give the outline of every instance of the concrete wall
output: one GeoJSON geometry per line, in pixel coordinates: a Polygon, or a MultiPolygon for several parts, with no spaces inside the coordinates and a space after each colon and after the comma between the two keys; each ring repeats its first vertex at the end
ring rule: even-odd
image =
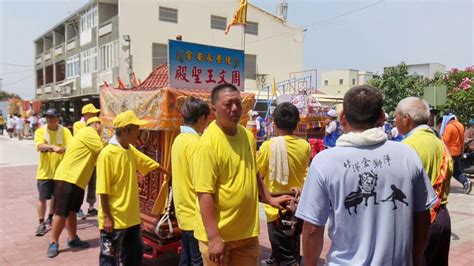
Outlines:
{"type": "Polygon", "coordinates": [[[339,96],[343,96],[349,89],[358,84],[358,70],[334,70],[332,71],[328,71],[322,72],[321,76],[322,84],[322,90],[325,94],[330,95],[339,96]],[[343,79],[343,83],[341,86],[338,80],[343,79]],[[326,80],[328,81],[328,85],[324,85],[326,80]],[[353,79],[355,79],[355,84],[353,84],[353,79]]]}
{"type": "Polygon", "coordinates": [[[430,78],[430,79],[434,78],[434,75],[438,72],[444,73],[446,70],[444,65],[437,63],[429,63],[425,64],[421,64],[407,65],[407,70],[409,74],[415,74],[415,73],[422,76],[426,78],[430,78]]]}
{"type": "MultiPolygon", "coordinates": [[[[210,22],[211,15],[226,17],[229,24],[239,0],[203,1],[191,4],[187,1],[119,0],[119,47],[125,44],[121,36],[130,34],[132,50],[134,72],[143,80],[152,71],[152,43],[158,43],[167,44],[168,39],[174,39],[177,34],[183,35],[183,41],[199,43],[238,49],[243,49],[242,32],[244,27],[238,26],[232,27],[229,34],[225,35],[223,30],[210,29],[210,22]],[[159,6],[178,9],[178,24],[159,21],[159,6]]],[[[288,79],[289,72],[301,70],[303,61],[303,31],[286,26],[282,20],[269,15],[254,7],[249,4],[247,21],[258,22],[258,36],[246,34],[245,39],[245,54],[257,54],[257,73],[269,74],[268,80],[272,81],[274,76],[277,81],[288,79]]],[[[128,75],[127,70],[128,66],[124,59],[128,56],[128,52],[121,50],[120,59],[120,75],[124,80],[128,75]]],[[[246,79],[246,90],[257,88],[257,81],[246,79]]]]}

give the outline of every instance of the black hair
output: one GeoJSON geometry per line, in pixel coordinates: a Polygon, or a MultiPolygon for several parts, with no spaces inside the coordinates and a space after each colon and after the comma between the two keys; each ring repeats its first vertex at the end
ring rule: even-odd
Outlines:
{"type": "Polygon", "coordinates": [[[296,106],[291,103],[287,102],[285,102],[276,106],[276,107],[273,113],[273,120],[277,128],[282,129],[293,130],[291,131],[295,130],[300,120],[300,117],[299,112],[296,106]]]}
{"type": "Polygon", "coordinates": [[[240,91],[234,85],[225,83],[226,84],[222,84],[218,85],[212,89],[211,96],[211,100],[212,104],[216,104],[215,103],[218,97],[220,91],[227,89],[238,92],[240,91]]]}
{"type": "Polygon", "coordinates": [[[203,100],[192,96],[188,98],[187,98],[183,104],[181,108],[181,115],[182,113],[184,119],[184,123],[188,125],[193,125],[197,123],[199,119],[203,116],[207,119],[210,113],[210,109],[208,103],[203,100]]]}
{"type": "Polygon", "coordinates": [[[343,103],[343,111],[346,118],[351,127],[358,129],[369,129],[375,127],[378,120],[383,109],[383,95],[375,88],[368,85],[352,87],[344,96],[343,103]]]}

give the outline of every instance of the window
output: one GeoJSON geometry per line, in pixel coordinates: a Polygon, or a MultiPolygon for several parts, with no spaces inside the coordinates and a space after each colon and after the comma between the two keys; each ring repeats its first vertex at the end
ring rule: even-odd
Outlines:
{"type": "Polygon", "coordinates": [[[98,20],[97,7],[96,7],[89,10],[81,16],[80,23],[81,32],[83,32],[93,27],[97,26],[98,22],[98,20]]]}
{"type": "Polygon", "coordinates": [[[227,19],[224,17],[222,17],[211,15],[211,29],[226,30],[227,24],[227,19]]]}
{"type": "Polygon", "coordinates": [[[76,55],[69,57],[66,61],[66,78],[68,79],[76,77],[80,75],[79,56],[80,55],[76,55]]]}
{"type": "Polygon", "coordinates": [[[343,79],[339,79],[339,85],[343,85],[343,79]]]}
{"type": "Polygon", "coordinates": [[[355,85],[356,83],[356,79],[354,77],[352,80],[352,85],[355,85]]]}
{"type": "Polygon", "coordinates": [[[255,80],[256,78],[256,68],[257,70],[256,63],[256,55],[246,54],[245,55],[245,69],[244,67],[245,75],[245,79],[250,79],[255,80]]]}
{"type": "Polygon", "coordinates": [[[174,23],[178,23],[178,10],[176,9],[164,7],[159,6],[159,20],[161,21],[174,23]]]}
{"type": "Polygon", "coordinates": [[[104,71],[110,69],[119,65],[118,58],[118,42],[116,41],[101,46],[99,49],[99,53],[100,59],[99,64],[99,69],[100,71],[104,71]]]}
{"type": "Polygon", "coordinates": [[[97,48],[92,48],[90,49],[85,51],[81,53],[82,73],[83,74],[89,74],[97,71],[97,48]]]}
{"type": "Polygon", "coordinates": [[[254,22],[247,22],[247,24],[245,28],[245,33],[247,34],[258,35],[258,23],[254,22]]]}
{"type": "Polygon", "coordinates": [[[328,80],[324,80],[324,86],[328,86],[328,80]]]}
{"type": "Polygon", "coordinates": [[[162,64],[167,64],[167,55],[168,57],[167,50],[167,44],[152,43],[152,67],[153,69],[162,64]]]}

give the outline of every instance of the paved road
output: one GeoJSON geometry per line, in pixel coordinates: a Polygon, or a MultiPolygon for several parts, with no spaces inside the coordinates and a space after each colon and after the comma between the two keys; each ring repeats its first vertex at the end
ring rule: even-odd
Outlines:
{"type": "MultiPolygon", "coordinates": [[[[19,141],[15,139],[11,140],[4,136],[0,136],[0,250],[0,265],[96,265],[98,261],[98,238],[97,221],[94,217],[79,222],[78,234],[83,239],[91,242],[92,248],[85,250],[66,249],[66,233],[64,231],[59,241],[61,252],[59,256],[53,259],[46,258],[46,251],[50,235],[49,233],[42,237],[34,237],[34,231],[37,225],[36,211],[35,210],[37,195],[34,177],[36,172],[36,165],[38,161],[38,156],[35,150],[33,141],[29,140],[19,141]]],[[[474,265],[474,195],[466,195],[461,193],[460,184],[453,180],[448,208],[451,214],[452,226],[452,237],[450,257],[450,265],[474,265]]],[[[266,258],[271,252],[265,223],[262,219],[260,240],[261,246],[261,258],[266,258]]],[[[160,261],[147,262],[148,265],[176,265],[176,257],[168,257],[160,261]]],[[[326,239],[323,253],[325,254],[331,242],[326,239]]]]}

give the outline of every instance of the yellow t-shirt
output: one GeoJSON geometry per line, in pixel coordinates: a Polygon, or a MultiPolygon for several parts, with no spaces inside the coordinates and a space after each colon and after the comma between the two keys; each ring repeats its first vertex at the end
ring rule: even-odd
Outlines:
{"type": "Polygon", "coordinates": [[[55,180],[62,180],[76,185],[83,189],[86,187],[93,172],[97,158],[103,147],[100,137],[96,130],[90,127],[86,127],[74,136],[64,156],[55,173],[55,180]]]}
{"type": "Polygon", "coordinates": [[[199,140],[199,135],[191,133],[182,133],[177,136],[172,145],[171,154],[173,194],[173,198],[178,224],[180,229],[188,231],[194,231],[194,226],[196,203],[196,197],[191,172],[192,159],[195,148],[199,140]]]}
{"type": "MultiPolygon", "coordinates": [[[[217,226],[223,241],[234,241],[259,236],[258,190],[256,174],[256,144],[253,135],[242,126],[238,125],[238,133],[234,136],[228,136],[220,129],[214,120],[208,127],[200,139],[194,155],[192,176],[195,183],[195,192],[212,193],[215,206],[217,226]]],[[[208,241],[198,204],[197,205],[194,234],[195,238],[201,241],[208,241]]]]}
{"type": "MultiPolygon", "coordinates": [[[[285,141],[287,146],[287,150],[289,171],[288,184],[284,186],[275,180],[270,181],[269,163],[271,151],[270,150],[270,143],[272,140],[265,141],[260,148],[257,157],[257,164],[260,175],[263,179],[264,183],[270,192],[282,192],[289,191],[294,187],[302,188],[307,174],[307,170],[311,156],[311,151],[309,143],[305,140],[294,136],[284,136],[285,141]]],[[[272,222],[276,220],[278,216],[278,209],[266,204],[264,206],[267,218],[267,222],[272,222]]]]}
{"type": "MultiPolygon", "coordinates": [[[[60,154],[53,152],[40,152],[40,158],[37,173],[37,179],[42,180],[53,179],[55,175],[56,170],[64,156],[64,153],[60,154]]],[[[58,130],[56,131],[48,130],[49,136],[49,142],[45,137],[45,133],[46,127],[41,127],[35,131],[35,144],[37,148],[41,144],[56,145],[63,148],[68,146],[68,145],[72,139],[72,136],[70,130],[64,127],[62,129],[62,144],[58,145],[57,142],[57,136],[58,130]]]]}
{"type": "Polygon", "coordinates": [[[85,123],[81,121],[78,121],[73,124],[73,134],[76,135],[78,134],[81,129],[86,128],[86,124],[85,123]]]}
{"type": "MultiPolygon", "coordinates": [[[[97,161],[96,172],[97,177],[96,192],[98,195],[106,193],[109,197],[109,206],[114,223],[114,229],[124,229],[141,223],[140,214],[138,189],[137,170],[143,175],[159,167],[159,164],[138,150],[132,145],[126,150],[118,144],[108,144],[102,151],[99,156],[97,161]]],[[[103,229],[104,216],[101,205],[99,203],[99,213],[98,217],[99,223],[99,228],[103,229]]]]}
{"type": "MultiPolygon", "coordinates": [[[[440,168],[442,162],[443,146],[443,142],[437,138],[433,131],[430,129],[425,128],[423,129],[414,129],[414,132],[413,132],[401,142],[408,145],[414,149],[422,161],[424,168],[430,178],[432,184],[434,184],[439,174],[440,168]]],[[[444,182],[445,192],[442,196],[441,204],[447,204],[450,187],[450,181],[453,171],[453,163],[451,157],[448,155],[449,161],[448,170],[446,174],[447,176],[444,182]]]]}

